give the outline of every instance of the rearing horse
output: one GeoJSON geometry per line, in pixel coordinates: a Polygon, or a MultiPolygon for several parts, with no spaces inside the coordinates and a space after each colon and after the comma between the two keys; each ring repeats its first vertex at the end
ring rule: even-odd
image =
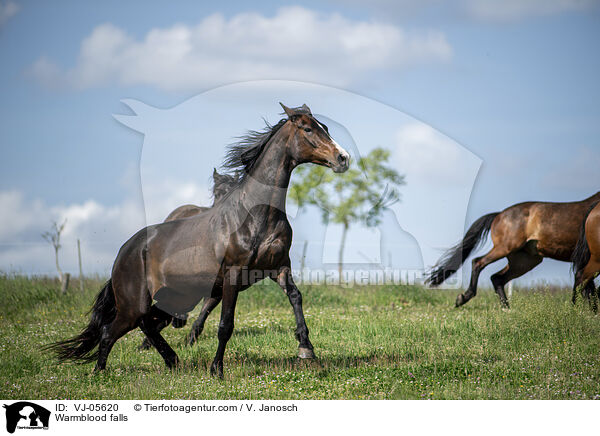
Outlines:
{"type": "Polygon", "coordinates": [[[294,309],[299,358],[313,358],[314,354],[302,308],[302,297],[292,278],[289,254],[292,238],[292,231],[285,212],[286,195],[293,168],[304,163],[314,163],[328,167],[338,173],[347,171],[350,161],[349,154],[332,139],[326,126],[315,119],[307,105],[292,110],[282,105],[287,117],[262,132],[251,132],[239,143],[231,147],[225,161],[225,168],[242,171],[237,185],[228,192],[223,200],[207,211],[187,218],[148,226],[137,233],[122,246],[114,263],[110,279],[96,298],[88,326],[77,337],[50,345],[61,360],[71,359],[89,361],[97,360],[95,370],[103,370],[112,347],[120,337],[137,327],[142,330],[170,368],[178,365],[178,357],[156,328],[175,313],[187,313],[205,296],[222,297],[221,317],[218,329],[218,346],[211,368],[211,374],[223,377],[223,360],[225,349],[234,329],[234,315],[238,294],[263,278],[268,277],[277,282],[287,295],[294,309]]]}
{"type": "Polygon", "coordinates": [[[504,290],[504,285],[510,281],[521,276],[535,267],[546,257],[570,263],[579,236],[581,223],[591,206],[600,200],[600,191],[592,196],[582,201],[562,203],[540,202],[527,202],[514,205],[501,212],[493,213],[483,216],[472,224],[462,241],[445,253],[428,275],[426,282],[432,286],[438,286],[457,271],[471,253],[490,232],[493,244],[493,248],[483,256],[473,259],[470,285],[464,294],[459,294],[455,302],[456,307],[463,305],[476,295],[479,274],[488,265],[505,257],[508,259],[508,265],[500,271],[491,276],[491,280],[503,306],[509,306],[504,290]]]}

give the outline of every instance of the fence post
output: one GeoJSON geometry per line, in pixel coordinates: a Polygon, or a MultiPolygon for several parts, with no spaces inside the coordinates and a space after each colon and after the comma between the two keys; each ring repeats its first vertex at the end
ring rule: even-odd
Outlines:
{"type": "Polygon", "coordinates": [[[304,262],[306,259],[306,248],[308,245],[308,241],[306,240],[304,241],[304,245],[302,248],[302,256],[300,259],[300,275],[304,274],[304,262]]]}
{"type": "Polygon", "coordinates": [[[69,273],[64,273],[63,276],[63,278],[61,282],[61,290],[62,294],[65,294],[67,291],[69,284],[71,274],[69,273]]]}

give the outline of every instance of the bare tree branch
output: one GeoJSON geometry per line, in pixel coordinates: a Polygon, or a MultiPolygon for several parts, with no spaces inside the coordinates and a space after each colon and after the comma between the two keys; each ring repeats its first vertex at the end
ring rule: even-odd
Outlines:
{"type": "Polygon", "coordinates": [[[63,284],[65,278],[59,264],[59,251],[61,247],[60,240],[61,234],[65,227],[67,220],[65,219],[63,223],[59,225],[56,221],[53,221],[51,230],[42,233],[41,236],[53,246],[55,253],[55,258],[56,266],[61,284],[63,284]]]}

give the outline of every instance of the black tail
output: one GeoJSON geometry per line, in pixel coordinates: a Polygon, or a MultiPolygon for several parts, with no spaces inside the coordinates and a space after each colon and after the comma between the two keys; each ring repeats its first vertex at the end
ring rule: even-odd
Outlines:
{"type": "Polygon", "coordinates": [[[590,208],[585,215],[580,228],[580,232],[579,236],[578,241],[575,247],[571,258],[572,264],[571,268],[577,280],[578,273],[580,273],[589,261],[591,256],[589,247],[586,236],[585,225],[588,216],[592,209],[594,209],[598,202],[595,202],[590,208]]]}
{"type": "Polygon", "coordinates": [[[96,298],[95,302],[91,310],[90,321],[88,325],[79,335],[67,340],[58,342],[51,344],[45,348],[56,353],[60,361],[73,360],[80,360],[86,362],[91,362],[97,359],[98,355],[98,351],[92,352],[100,342],[102,327],[107,324],[113,321],[116,315],[116,309],[114,293],[112,287],[112,280],[108,280],[96,298]]]}
{"type": "Polygon", "coordinates": [[[496,212],[483,216],[473,223],[465,235],[462,241],[447,251],[427,275],[425,283],[431,286],[437,286],[441,284],[456,272],[475,248],[483,241],[489,232],[493,221],[500,212],[496,212]]]}

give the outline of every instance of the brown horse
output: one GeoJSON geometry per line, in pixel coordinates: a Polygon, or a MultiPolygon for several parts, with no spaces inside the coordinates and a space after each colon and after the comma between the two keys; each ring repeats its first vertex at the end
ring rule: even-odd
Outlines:
{"type": "MultiPolygon", "coordinates": [[[[237,177],[227,174],[219,174],[215,168],[213,171],[213,205],[221,200],[230,189],[237,183],[237,177]]],[[[170,213],[164,221],[167,222],[189,217],[210,209],[210,207],[203,207],[191,204],[187,204],[178,207],[170,213]]],[[[178,314],[178,316],[174,316],[172,320],[172,324],[174,328],[181,328],[185,326],[187,322],[187,314],[178,314]]],[[[142,350],[150,349],[152,346],[148,338],[145,338],[140,346],[142,350]]],[[[166,320],[156,328],[160,331],[170,323],[166,320]]],[[[216,306],[207,305],[208,300],[203,307],[202,312],[208,307],[212,306],[211,311],[216,306]]]]}
{"type": "Polygon", "coordinates": [[[293,168],[304,163],[323,165],[338,173],[347,171],[351,157],[330,136],[326,127],[315,119],[307,105],[293,110],[282,105],[287,117],[262,132],[251,132],[241,141],[230,148],[224,166],[234,171],[243,171],[236,184],[212,209],[187,218],[149,226],[137,233],[122,246],[113,265],[111,277],[99,294],[92,309],[90,322],[83,332],[74,338],[50,345],[60,359],[96,361],[96,370],[103,370],[114,342],[138,326],[161,355],[169,368],[176,366],[179,360],[175,352],[156,329],[164,320],[172,319],[173,314],[188,313],[204,296],[220,297],[222,301],[221,318],[218,330],[218,345],[210,373],[222,377],[224,351],[234,329],[234,313],[239,292],[267,277],[277,282],[287,295],[294,309],[299,358],[313,358],[314,354],[302,308],[302,296],[293,281],[289,253],[293,233],[285,211],[286,196],[293,168]]]}
{"type": "Polygon", "coordinates": [[[546,257],[566,262],[570,262],[578,239],[581,223],[591,205],[600,200],[600,192],[582,201],[562,203],[540,202],[527,202],[514,205],[501,212],[488,214],[480,218],[472,224],[462,241],[445,253],[427,276],[426,282],[432,286],[438,286],[457,271],[471,253],[485,238],[491,232],[493,248],[483,256],[475,258],[472,262],[472,271],[469,286],[465,293],[457,295],[456,307],[463,305],[476,295],[479,274],[487,265],[506,257],[509,264],[490,278],[503,306],[509,306],[503,286],[511,280],[521,276],[535,267],[546,257]]]}
{"type": "Polygon", "coordinates": [[[581,227],[580,236],[573,254],[573,268],[575,279],[573,289],[573,302],[576,301],[578,290],[588,289],[592,291],[591,295],[587,294],[590,301],[592,310],[596,313],[598,309],[597,294],[593,281],[596,276],[600,273],[600,202],[597,202],[591,209],[582,222],[581,227]]]}

